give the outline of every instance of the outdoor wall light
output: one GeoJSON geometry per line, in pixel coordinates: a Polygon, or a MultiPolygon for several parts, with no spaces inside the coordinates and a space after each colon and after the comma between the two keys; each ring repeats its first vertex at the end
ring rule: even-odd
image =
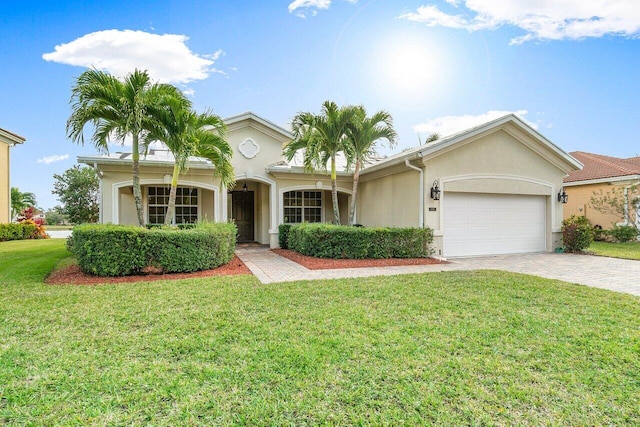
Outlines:
{"type": "Polygon", "coordinates": [[[248,187],[246,183],[244,183],[242,189],[243,192],[247,192],[248,191],[248,187]]]}
{"type": "Polygon", "coordinates": [[[439,200],[440,198],[440,189],[439,189],[437,180],[433,182],[430,192],[430,195],[433,200],[439,200]]]}
{"type": "Polygon", "coordinates": [[[563,186],[560,190],[560,191],[557,196],[558,203],[559,202],[565,204],[566,204],[568,200],[568,196],[563,186]]]}

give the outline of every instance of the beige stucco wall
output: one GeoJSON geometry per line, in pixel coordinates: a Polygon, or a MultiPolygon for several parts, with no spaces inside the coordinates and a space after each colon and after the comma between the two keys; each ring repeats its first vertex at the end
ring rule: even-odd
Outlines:
{"type": "MultiPolygon", "coordinates": [[[[603,194],[610,193],[615,189],[619,189],[621,195],[625,185],[618,185],[607,183],[599,183],[595,184],[588,184],[573,186],[565,186],[565,190],[568,196],[568,201],[564,206],[564,219],[572,215],[585,216],[593,226],[599,225],[605,229],[610,229],[617,223],[622,222],[621,218],[612,214],[604,214],[594,209],[590,204],[590,200],[594,193],[602,190],[603,194]]],[[[633,208],[629,208],[630,221],[635,221],[635,216],[633,208]]]]}
{"type": "Polygon", "coordinates": [[[419,179],[420,175],[417,171],[409,169],[403,166],[402,169],[392,174],[383,174],[372,178],[368,177],[363,177],[358,185],[357,214],[358,223],[369,226],[419,227],[419,179]]]}
{"type": "Polygon", "coordinates": [[[282,161],[282,142],[274,137],[273,135],[262,127],[258,125],[256,126],[246,126],[238,128],[234,126],[229,129],[227,133],[227,140],[233,149],[233,156],[232,161],[236,176],[241,176],[245,175],[249,176],[254,175],[265,176],[265,166],[282,161]],[[251,140],[258,145],[259,149],[258,153],[252,158],[245,157],[241,152],[239,147],[245,140],[251,140]]]}
{"type": "Polygon", "coordinates": [[[0,223],[7,223],[11,221],[10,214],[10,146],[4,142],[0,142],[0,223]]]}

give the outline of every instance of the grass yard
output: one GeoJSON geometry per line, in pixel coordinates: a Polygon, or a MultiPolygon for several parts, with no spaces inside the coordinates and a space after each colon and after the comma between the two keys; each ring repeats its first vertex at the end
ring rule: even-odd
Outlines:
{"type": "Polygon", "coordinates": [[[523,275],[498,272],[454,272],[390,277],[262,285],[252,276],[221,277],[133,284],[86,286],[49,286],[42,283],[44,276],[66,253],[63,240],[0,243],[0,423],[36,425],[417,425],[421,424],[628,425],[640,425],[640,298],[523,275]]]}
{"type": "Polygon", "coordinates": [[[67,230],[71,230],[73,229],[73,225],[45,225],[45,229],[48,231],[54,231],[67,230]]]}
{"type": "Polygon", "coordinates": [[[637,260],[640,260],[640,242],[610,243],[611,242],[594,241],[587,250],[588,251],[600,256],[604,256],[618,258],[637,260]]]}

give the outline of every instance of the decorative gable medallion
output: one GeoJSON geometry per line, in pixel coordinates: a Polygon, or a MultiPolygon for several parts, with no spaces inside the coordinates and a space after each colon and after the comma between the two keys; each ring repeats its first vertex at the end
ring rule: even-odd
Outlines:
{"type": "Polygon", "coordinates": [[[260,149],[259,145],[256,142],[249,138],[247,138],[239,144],[238,149],[243,156],[248,159],[252,159],[259,153],[260,149]]]}

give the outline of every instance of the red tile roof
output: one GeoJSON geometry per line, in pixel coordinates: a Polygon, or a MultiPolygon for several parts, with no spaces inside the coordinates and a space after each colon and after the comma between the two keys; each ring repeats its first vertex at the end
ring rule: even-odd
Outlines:
{"type": "Polygon", "coordinates": [[[591,180],[640,175],[640,157],[636,157],[625,159],[578,151],[569,153],[569,154],[578,160],[584,165],[583,169],[570,172],[568,177],[564,178],[565,183],[591,180]]]}

